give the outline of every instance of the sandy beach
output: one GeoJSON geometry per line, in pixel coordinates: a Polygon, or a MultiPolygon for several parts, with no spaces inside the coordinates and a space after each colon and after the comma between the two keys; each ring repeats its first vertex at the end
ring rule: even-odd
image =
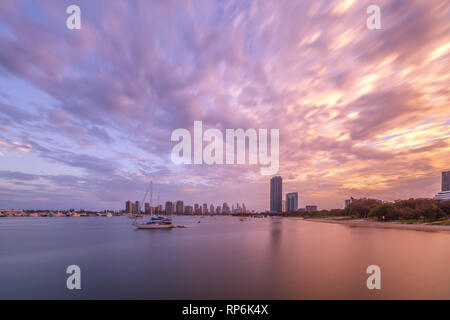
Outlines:
{"type": "Polygon", "coordinates": [[[305,219],[306,221],[328,223],[342,224],[351,227],[376,228],[395,229],[406,230],[410,230],[432,232],[450,232],[450,225],[440,225],[418,224],[404,224],[396,222],[390,222],[372,221],[361,219],[355,219],[335,220],[315,218],[311,218],[309,219],[305,219]]]}

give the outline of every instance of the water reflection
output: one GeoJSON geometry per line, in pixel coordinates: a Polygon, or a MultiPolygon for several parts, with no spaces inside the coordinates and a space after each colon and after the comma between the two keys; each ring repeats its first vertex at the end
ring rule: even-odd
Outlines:
{"type": "Polygon", "coordinates": [[[233,217],[204,218],[199,225],[197,218],[175,217],[176,223],[190,225],[189,229],[159,230],[135,230],[127,218],[100,218],[9,218],[0,220],[0,298],[66,298],[105,299],[109,298],[164,299],[357,299],[450,298],[450,250],[450,234],[397,230],[354,228],[339,225],[304,221],[296,219],[253,219],[243,222],[233,217]],[[82,292],[75,295],[65,289],[65,268],[71,264],[81,265],[83,278],[82,292]],[[382,272],[382,289],[369,291],[365,285],[367,277],[366,268],[372,264],[380,265],[382,272]]]}

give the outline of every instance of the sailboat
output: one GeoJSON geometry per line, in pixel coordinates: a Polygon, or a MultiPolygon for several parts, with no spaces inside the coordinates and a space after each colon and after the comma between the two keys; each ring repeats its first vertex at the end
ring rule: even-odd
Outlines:
{"type": "MultiPolygon", "coordinates": [[[[150,213],[151,217],[150,221],[141,223],[138,223],[136,219],[137,217],[134,220],[132,224],[134,226],[138,229],[171,229],[175,227],[172,223],[172,219],[161,216],[156,217],[152,217],[152,212],[150,213]]],[[[150,184],[144,196],[142,203],[145,203],[145,199],[150,189],[150,207],[152,203],[153,194],[152,185],[152,181],[150,181],[150,184]]]]}

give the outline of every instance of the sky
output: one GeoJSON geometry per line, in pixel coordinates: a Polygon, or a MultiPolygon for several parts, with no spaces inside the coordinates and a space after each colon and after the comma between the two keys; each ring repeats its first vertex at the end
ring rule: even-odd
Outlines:
{"type": "Polygon", "coordinates": [[[187,204],[202,203],[215,204],[244,202],[248,209],[265,210],[269,208],[269,176],[260,175],[260,165],[175,165],[171,160],[171,133],[179,127],[192,131],[194,121],[202,121],[205,128],[230,129],[280,129],[280,166],[277,175],[283,176],[283,192],[299,192],[299,207],[314,204],[324,209],[341,208],[348,197],[368,197],[389,201],[414,197],[432,197],[440,190],[441,170],[450,169],[450,1],[385,0],[355,1],[271,1],[151,1],[1,0],[0,6],[0,208],[47,209],[122,209],[126,200],[142,200],[150,180],[153,184],[153,203],[182,200],[187,204]],[[81,7],[81,30],[68,30],[66,9],[71,3],[81,7]],[[366,25],[368,5],[377,4],[381,10],[381,29],[369,30],[366,25]]]}

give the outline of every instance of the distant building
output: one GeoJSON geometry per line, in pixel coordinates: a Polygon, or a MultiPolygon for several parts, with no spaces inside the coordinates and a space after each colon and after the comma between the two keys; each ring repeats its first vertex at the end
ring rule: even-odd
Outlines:
{"type": "Polygon", "coordinates": [[[212,203],[210,206],[210,214],[214,214],[215,210],[214,211],[214,206],[212,203]]]}
{"type": "Polygon", "coordinates": [[[173,214],[174,212],[173,203],[169,201],[168,200],[165,204],[165,213],[168,214],[173,214]]]}
{"type": "Polygon", "coordinates": [[[306,205],[306,208],[305,208],[307,212],[317,211],[318,209],[319,208],[315,205],[306,205]]]}
{"type": "Polygon", "coordinates": [[[132,203],[129,199],[127,202],[126,200],[125,207],[125,212],[129,214],[131,214],[133,212],[132,207],[132,203]]]}
{"type": "Polygon", "coordinates": [[[450,200],[450,191],[441,191],[443,192],[439,192],[434,198],[436,200],[450,200]]]}
{"type": "Polygon", "coordinates": [[[193,207],[188,205],[184,207],[184,213],[187,214],[193,214],[193,207]]]}
{"type": "Polygon", "coordinates": [[[442,192],[449,191],[450,191],[450,170],[447,170],[442,172],[442,181],[441,190],[442,192]]]}
{"type": "Polygon", "coordinates": [[[286,193],[286,211],[289,212],[294,212],[298,211],[298,193],[296,192],[286,193]]]}
{"type": "Polygon", "coordinates": [[[286,212],[286,200],[282,200],[282,212],[286,212]]]}
{"type": "Polygon", "coordinates": [[[175,212],[178,214],[183,214],[184,212],[184,202],[180,200],[179,199],[176,203],[175,208],[175,212]]]}
{"type": "Polygon", "coordinates": [[[222,207],[218,206],[216,208],[216,214],[221,214],[221,208],[222,207]]]}
{"type": "Polygon", "coordinates": [[[439,192],[435,195],[434,199],[437,200],[450,200],[450,170],[447,170],[442,172],[442,177],[441,192],[439,192]]]}
{"type": "Polygon", "coordinates": [[[225,214],[229,214],[230,212],[230,208],[227,203],[228,202],[224,202],[222,208],[222,213],[225,214]]]}
{"type": "Polygon", "coordinates": [[[136,214],[140,214],[141,212],[141,206],[140,201],[135,201],[134,212],[136,214]]]}
{"type": "Polygon", "coordinates": [[[349,197],[351,198],[345,200],[345,208],[347,208],[355,199],[353,197],[349,197]]]}
{"type": "Polygon", "coordinates": [[[202,213],[204,214],[208,214],[208,207],[207,203],[204,203],[202,209],[202,213]]]}
{"type": "Polygon", "coordinates": [[[145,214],[152,214],[152,208],[151,208],[149,203],[147,202],[145,202],[145,214]]]}
{"type": "Polygon", "coordinates": [[[282,180],[281,176],[276,176],[271,178],[270,183],[270,211],[273,212],[282,212],[282,180]]]}

